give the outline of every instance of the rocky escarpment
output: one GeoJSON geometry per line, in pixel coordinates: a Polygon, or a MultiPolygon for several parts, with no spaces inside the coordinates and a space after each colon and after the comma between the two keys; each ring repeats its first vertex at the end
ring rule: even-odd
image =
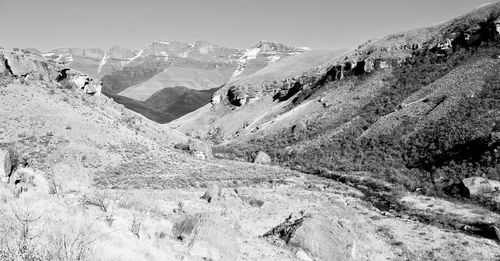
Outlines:
{"type": "Polygon", "coordinates": [[[292,47],[279,43],[272,42],[268,41],[260,41],[259,43],[239,53],[240,56],[237,59],[238,65],[232,76],[232,79],[240,78],[254,73],[266,66],[270,64],[274,63],[282,59],[309,51],[310,49],[306,47],[292,47]]]}
{"type": "Polygon", "coordinates": [[[61,64],[51,61],[44,60],[40,55],[32,55],[28,53],[8,50],[0,50],[0,78],[2,78],[2,82],[7,83],[10,81],[18,81],[21,83],[38,82],[42,81],[53,82],[58,82],[65,88],[72,88],[76,90],[80,90],[86,94],[99,95],[101,92],[102,82],[84,73],[64,67],[61,64]]]}
{"type": "Polygon", "coordinates": [[[478,10],[476,15],[464,20],[460,17],[436,28],[427,28],[402,34],[391,35],[383,39],[376,41],[371,40],[361,45],[344,58],[315,68],[308,72],[301,75],[289,78],[263,81],[258,84],[242,84],[236,83],[227,87],[225,93],[217,92],[212,99],[212,104],[217,104],[226,98],[233,106],[242,106],[260,99],[264,96],[272,95],[276,99],[281,101],[286,100],[301,91],[322,86],[328,82],[341,80],[348,76],[357,76],[371,73],[375,71],[399,67],[406,64],[411,65],[415,53],[431,52],[446,55],[462,50],[473,51],[480,45],[499,40],[500,36],[500,15],[496,13],[484,14],[484,10],[478,10]],[[430,29],[434,29],[432,34],[430,29]]]}
{"type": "Polygon", "coordinates": [[[44,61],[37,56],[15,51],[5,50],[1,49],[0,52],[0,75],[5,76],[9,76],[13,78],[23,80],[21,81],[30,80],[55,80],[58,74],[60,68],[54,63],[44,61]]]}
{"type": "Polygon", "coordinates": [[[135,50],[116,46],[105,52],[106,51],[96,48],[59,48],[42,54],[46,59],[54,61],[71,68],[85,73],[94,77],[99,78],[105,75],[121,69],[127,65],[140,55],[140,50],[135,50]]]}

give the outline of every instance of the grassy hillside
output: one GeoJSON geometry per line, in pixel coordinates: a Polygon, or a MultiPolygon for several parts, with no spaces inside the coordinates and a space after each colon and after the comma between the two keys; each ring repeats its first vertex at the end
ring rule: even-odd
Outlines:
{"type": "Polygon", "coordinates": [[[321,114],[306,118],[307,129],[284,128],[269,135],[258,134],[242,142],[236,142],[217,148],[221,154],[229,153],[236,157],[250,160],[261,150],[269,153],[277,163],[306,172],[327,175],[332,171],[367,172],[373,177],[402,185],[411,190],[420,188],[429,193],[442,193],[448,186],[458,182],[461,178],[481,175],[498,180],[499,163],[497,132],[500,121],[500,106],[498,102],[500,59],[500,44],[496,42],[483,43],[477,50],[465,50],[444,54],[424,50],[415,52],[405,65],[393,69],[390,73],[380,72],[359,77],[350,76],[343,80],[331,82],[311,92],[302,92],[295,100],[293,107],[299,108],[306,101],[330,96],[349,85],[355,103],[335,102],[321,114]],[[379,86],[371,96],[362,95],[363,90],[379,86]],[[353,86],[365,86],[360,89],[353,86]]]}

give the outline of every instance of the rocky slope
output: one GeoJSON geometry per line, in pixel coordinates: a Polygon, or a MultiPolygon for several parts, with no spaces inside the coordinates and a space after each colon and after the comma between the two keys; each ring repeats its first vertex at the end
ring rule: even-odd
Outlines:
{"type": "MultiPolygon", "coordinates": [[[[456,53],[477,54],[477,49],[483,47],[493,54],[488,59],[495,61],[496,44],[498,40],[498,3],[477,9],[468,14],[439,25],[391,35],[381,39],[368,41],[354,50],[342,50],[331,54],[311,52],[288,59],[282,62],[265,68],[257,73],[231,81],[213,95],[212,105],[200,110],[207,111],[214,120],[206,120],[213,123],[209,126],[197,126],[201,136],[206,138],[207,130],[215,128],[225,128],[223,121],[219,122],[214,118],[253,112],[251,116],[245,117],[246,127],[242,128],[223,131],[223,138],[229,138],[237,132],[241,134],[248,130],[248,124],[254,123],[261,118],[267,119],[257,125],[266,125],[271,122],[277,117],[282,118],[291,108],[297,110],[312,102],[311,96],[316,93],[327,92],[324,87],[334,84],[335,88],[339,85],[361,79],[361,83],[369,83],[364,79],[374,78],[380,75],[391,75],[397,69],[410,67],[420,59],[437,60],[441,62],[456,53]],[[267,108],[254,113],[256,108],[260,106],[267,108]],[[292,106],[282,106],[290,102],[296,100],[292,106]],[[276,113],[271,107],[281,111],[276,113]],[[287,108],[280,110],[279,106],[287,108]]],[[[200,114],[196,112],[180,119],[170,125],[188,133],[190,122],[197,121],[196,115],[200,114]]],[[[448,65],[447,72],[458,64],[448,65]]],[[[327,100],[323,99],[322,103],[329,105],[327,100]]]]}
{"type": "MultiPolygon", "coordinates": [[[[186,143],[188,137],[163,125],[157,124],[101,95],[88,95],[75,85],[82,74],[43,60],[38,56],[1,49],[0,78],[0,153],[3,163],[0,191],[0,229],[2,233],[0,242],[0,260],[63,260],[326,260],[452,260],[463,258],[470,260],[497,260],[500,256],[497,244],[492,240],[460,233],[455,229],[427,224],[412,217],[385,210],[381,211],[364,201],[369,194],[362,187],[354,188],[329,180],[273,166],[213,159],[207,146],[193,141],[187,143],[188,153],[173,148],[173,144],[186,143]],[[12,164],[5,164],[7,156],[12,164]]],[[[470,226],[478,222],[490,222],[498,219],[499,215],[481,208],[463,209],[449,203],[407,194],[404,201],[416,211],[456,216],[470,226]],[[429,199],[434,204],[430,212],[426,210],[429,199]]]]}
{"type": "MultiPolygon", "coordinates": [[[[364,43],[355,49],[289,76],[282,72],[244,77],[229,83],[215,93],[211,104],[172,122],[167,125],[188,135],[201,138],[221,145],[216,148],[216,157],[251,161],[261,152],[266,152],[276,164],[318,175],[339,179],[347,183],[363,184],[384,195],[372,198],[396,209],[401,206],[397,195],[402,188],[415,192],[445,197],[457,197],[466,202],[474,202],[497,212],[500,208],[499,191],[489,190],[479,195],[469,195],[461,190],[465,179],[485,177],[487,185],[500,179],[497,174],[500,166],[498,135],[499,114],[498,95],[500,88],[500,2],[482,7],[439,25],[391,35],[364,43]],[[399,186],[388,198],[386,190],[375,184],[382,181],[399,186]]],[[[433,218],[436,222],[447,223],[433,218]]]]}

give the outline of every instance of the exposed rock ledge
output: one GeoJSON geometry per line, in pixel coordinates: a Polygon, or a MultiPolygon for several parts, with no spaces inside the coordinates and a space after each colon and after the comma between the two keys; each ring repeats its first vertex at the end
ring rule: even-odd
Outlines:
{"type": "Polygon", "coordinates": [[[341,80],[348,75],[359,75],[371,73],[375,71],[398,67],[412,60],[413,52],[428,51],[442,55],[464,49],[473,50],[483,43],[500,40],[500,18],[492,16],[484,21],[476,21],[465,27],[446,27],[438,34],[420,42],[391,43],[390,39],[383,43],[374,43],[370,41],[361,46],[349,56],[333,65],[317,67],[303,75],[281,80],[264,81],[257,85],[249,85],[235,84],[215,93],[212,99],[212,104],[217,104],[226,98],[231,105],[240,106],[259,100],[263,96],[273,95],[275,99],[282,101],[287,99],[302,90],[319,86],[331,81],[341,80]]]}
{"type": "Polygon", "coordinates": [[[52,61],[44,60],[41,56],[20,52],[0,49],[0,77],[16,79],[22,82],[31,81],[54,81],[61,82],[66,81],[70,83],[72,88],[82,91],[87,94],[97,95],[101,94],[102,82],[83,73],[70,69],[65,68],[61,65],[52,61]]]}

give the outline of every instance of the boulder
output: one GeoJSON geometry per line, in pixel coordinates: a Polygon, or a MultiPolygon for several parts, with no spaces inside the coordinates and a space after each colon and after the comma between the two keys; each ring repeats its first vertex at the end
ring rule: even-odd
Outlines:
{"type": "Polygon", "coordinates": [[[2,182],[7,183],[10,175],[12,166],[10,153],[6,150],[0,149],[0,180],[1,178],[2,182]]]}
{"type": "Polygon", "coordinates": [[[84,93],[96,96],[98,96],[101,94],[102,88],[102,82],[95,80],[91,80],[89,85],[88,83],[84,88],[84,93]]]}
{"type": "Polygon", "coordinates": [[[174,222],[173,237],[184,242],[187,252],[192,256],[201,257],[205,260],[224,261],[230,261],[237,260],[240,255],[239,242],[240,233],[238,229],[238,224],[233,224],[225,220],[219,216],[212,216],[199,214],[192,216],[183,216],[174,222]]]}
{"type": "Polygon", "coordinates": [[[28,167],[18,167],[11,175],[9,180],[10,184],[14,187],[14,192],[17,196],[21,193],[29,191],[33,193],[41,193],[45,194],[50,192],[49,184],[43,173],[39,171],[36,171],[28,167]]]}
{"type": "Polygon", "coordinates": [[[369,73],[373,71],[374,69],[374,61],[371,59],[366,59],[364,62],[364,72],[369,73]]]}
{"type": "Polygon", "coordinates": [[[188,150],[190,154],[194,155],[196,158],[204,160],[209,159],[213,159],[213,155],[211,146],[208,144],[204,143],[200,141],[189,140],[187,146],[187,150],[188,150]]]}
{"type": "Polygon", "coordinates": [[[260,151],[259,151],[256,157],[254,158],[253,163],[260,164],[270,164],[272,161],[270,156],[264,152],[260,151]]]}
{"type": "Polygon", "coordinates": [[[200,198],[208,201],[209,203],[216,199],[220,196],[221,190],[217,184],[213,183],[214,184],[210,184],[203,196],[200,198]]]}
{"type": "Polygon", "coordinates": [[[214,105],[219,104],[222,100],[222,96],[219,94],[217,93],[213,95],[211,99],[211,104],[214,105]]]}
{"type": "Polygon", "coordinates": [[[265,238],[277,238],[284,241],[288,245],[298,249],[298,251],[305,251],[301,255],[305,258],[307,253],[314,258],[321,260],[334,260],[338,261],[349,260],[353,260],[353,253],[354,243],[352,235],[337,222],[333,222],[325,217],[317,215],[308,215],[301,212],[296,215],[292,214],[283,222],[263,235],[265,238]]]}
{"type": "Polygon", "coordinates": [[[296,133],[307,129],[307,124],[302,121],[298,121],[292,128],[292,132],[296,133]]]}
{"type": "Polygon", "coordinates": [[[221,188],[215,183],[211,183],[208,187],[203,196],[199,197],[205,200],[209,203],[211,203],[217,201],[221,201],[232,204],[237,204],[241,203],[241,199],[242,200],[234,189],[226,188],[221,188]]]}
{"type": "Polygon", "coordinates": [[[470,177],[462,180],[461,185],[464,191],[464,195],[467,196],[472,196],[483,195],[487,193],[495,192],[495,191],[500,189],[500,184],[499,186],[498,182],[493,181],[491,182],[487,179],[479,177],[470,177]]]}

